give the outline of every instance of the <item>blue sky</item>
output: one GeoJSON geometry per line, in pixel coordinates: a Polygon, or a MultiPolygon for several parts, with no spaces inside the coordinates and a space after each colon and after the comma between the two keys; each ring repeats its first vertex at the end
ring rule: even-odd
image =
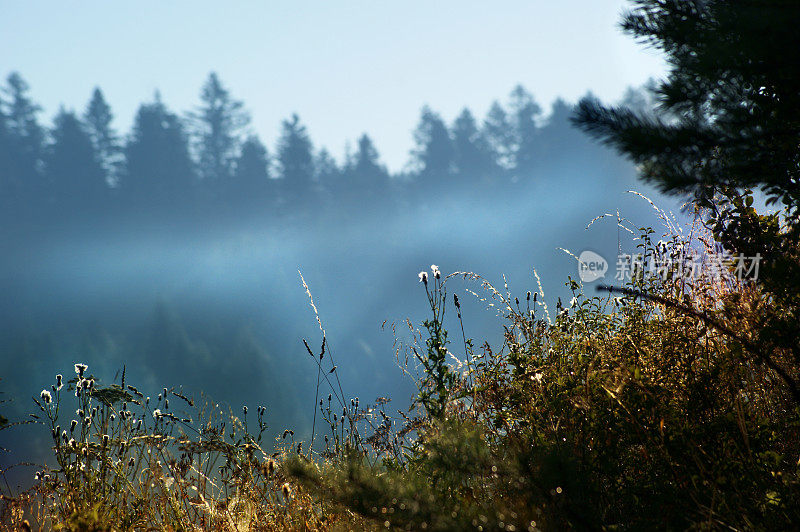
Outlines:
{"type": "Polygon", "coordinates": [[[17,69],[30,84],[32,95],[44,108],[43,118],[48,123],[61,104],[82,111],[94,86],[101,86],[115,113],[118,131],[127,132],[137,107],[159,89],[165,102],[175,111],[187,111],[197,104],[200,87],[210,71],[216,71],[233,96],[244,101],[253,117],[251,127],[272,151],[282,119],[297,111],[317,145],[325,145],[338,159],[363,131],[373,137],[384,161],[393,171],[403,167],[413,143],[411,134],[423,105],[428,104],[450,121],[467,105],[481,118],[494,99],[504,99],[516,83],[521,83],[546,107],[558,96],[574,101],[589,90],[605,100],[616,100],[627,87],[664,74],[663,59],[619,32],[618,21],[627,4],[624,0],[596,0],[420,1],[386,2],[373,0],[269,2],[265,1],[216,2],[211,0],[114,2],[103,0],[29,2],[0,0],[0,76],[17,69]]]}

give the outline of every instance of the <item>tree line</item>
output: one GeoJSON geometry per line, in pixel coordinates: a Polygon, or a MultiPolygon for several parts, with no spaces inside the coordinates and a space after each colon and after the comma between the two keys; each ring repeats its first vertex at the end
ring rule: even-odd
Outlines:
{"type": "MultiPolygon", "coordinates": [[[[336,208],[355,202],[365,209],[391,202],[413,200],[432,191],[501,187],[534,180],[543,163],[567,145],[585,142],[567,123],[574,107],[562,100],[555,101],[548,116],[527,90],[517,85],[504,105],[495,101],[482,122],[466,107],[450,125],[432,108],[424,107],[413,135],[415,145],[405,169],[393,174],[387,170],[372,139],[364,133],[339,163],[325,147],[315,148],[307,129],[296,114],[282,122],[280,136],[272,153],[250,127],[250,117],[243,103],[233,97],[214,72],[209,75],[200,92],[199,105],[182,116],[167,107],[157,91],[152,101],[140,104],[130,131],[122,136],[113,126],[114,114],[101,89],[96,87],[82,113],[61,106],[49,128],[40,121],[41,107],[29,96],[29,87],[19,72],[10,73],[0,95],[0,200],[4,212],[16,219],[48,213],[75,218],[92,217],[114,211],[133,214],[209,212],[292,212],[324,206],[336,208]]],[[[639,93],[630,90],[627,99],[633,101],[639,93]]]]}

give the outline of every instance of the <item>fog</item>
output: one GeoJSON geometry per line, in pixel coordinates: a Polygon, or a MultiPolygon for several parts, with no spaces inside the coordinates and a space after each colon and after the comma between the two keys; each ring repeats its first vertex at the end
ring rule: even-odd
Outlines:
{"type": "MultiPolygon", "coordinates": [[[[27,397],[49,384],[56,373],[68,373],[74,362],[87,362],[94,374],[107,381],[125,365],[129,379],[143,390],[178,385],[195,394],[202,391],[233,406],[263,404],[271,410],[270,422],[277,433],[287,425],[306,429],[312,412],[314,368],[300,339],[318,345],[321,336],[298,274],[301,270],[309,285],[335,354],[346,394],[363,397],[391,396],[405,408],[414,389],[396,367],[391,329],[381,326],[408,318],[418,325],[426,316],[426,301],[416,273],[435,262],[444,272],[475,271],[501,289],[504,274],[515,296],[537,288],[532,272],[536,267],[551,306],[559,296],[567,300],[566,276],[577,278],[576,260],[556,248],[591,249],[606,257],[616,257],[619,233],[613,218],[584,229],[591,218],[616,211],[642,225],[658,225],[649,204],[625,191],[646,188],[634,182],[631,169],[619,163],[624,179],[589,168],[571,175],[554,175],[555,180],[487,203],[465,194],[441,200],[439,205],[410,210],[388,220],[375,216],[351,223],[328,226],[320,221],[309,227],[274,228],[270,220],[246,226],[230,225],[213,233],[147,230],[62,236],[57,242],[31,241],[3,262],[1,312],[3,325],[0,355],[8,371],[5,392],[16,399],[14,410],[31,411],[27,397]]],[[[462,296],[467,333],[477,339],[498,342],[501,329],[495,313],[472,296],[462,296]]],[[[466,287],[479,292],[479,288],[458,278],[448,281],[452,292],[463,294],[466,287]]]]}
{"type": "MultiPolygon", "coordinates": [[[[618,249],[631,250],[636,244],[616,224],[616,212],[635,226],[662,229],[651,205],[628,189],[650,195],[660,207],[677,212],[679,205],[636,180],[634,167],[609,150],[588,141],[568,124],[568,107],[538,125],[535,165],[495,168],[491,181],[462,169],[435,174],[436,115],[423,116],[421,145],[429,151],[416,156],[417,167],[407,173],[390,175],[376,162],[378,153],[362,138],[359,152],[327,182],[317,175],[305,191],[292,192],[289,161],[282,160],[283,175],[267,176],[245,195],[231,196],[217,188],[192,189],[191,202],[180,189],[175,196],[154,187],[144,201],[123,180],[134,180],[132,147],[126,153],[129,171],[118,174],[122,184],[68,201],[40,189],[21,193],[7,204],[0,236],[3,252],[0,268],[0,350],[4,415],[13,421],[22,420],[36,407],[29,398],[51,385],[57,373],[69,375],[75,362],[83,362],[102,384],[109,384],[125,368],[128,382],[153,396],[163,387],[175,387],[198,401],[213,401],[238,413],[243,405],[265,405],[272,437],[291,427],[302,437],[310,436],[317,371],[302,342],[319,347],[322,335],[300,277],[302,272],[316,304],[345,394],[369,402],[379,396],[392,398],[392,407],[407,410],[416,389],[397,364],[393,325],[408,319],[418,327],[427,316],[427,300],[416,274],[436,263],[445,275],[458,271],[476,272],[504,293],[504,278],[513,297],[539,290],[533,271],[538,271],[548,305],[572,298],[564,283],[577,276],[577,261],[559,248],[595,251],[607,259],[612,279],[618,249]],[[378,190],[362,177],[371,171],[382,184],[378,190]],[[612,214],[586,229],[592,218],[612,214]],[[254,201],[255,189],[267,199],[254,201]]],[[[478,284],[454,277],[447,281],[448,291],[461,297],[466,334],[477,344],[501,345],[502,317],[466,289],[481,293],[478,284]]],[[[3,467],[25,460],[44,460],[50,437],[40,426],[29,425],[0,432],[3,467]]],[[[406,327],[396,328],[401,340],[408,336],[406,327]]],[[[73,160],[46,169],[55,173],[73,160]]],[[[586,294],[595,295],[593,285],[585,286],[586,294]]]]}

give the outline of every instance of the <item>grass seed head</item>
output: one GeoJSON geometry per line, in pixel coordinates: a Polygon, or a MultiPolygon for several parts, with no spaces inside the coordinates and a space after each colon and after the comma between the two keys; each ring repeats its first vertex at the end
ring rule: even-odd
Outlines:
{"type": "Polygon", "coordinates": [[[74,366],[75,372],[79,378],[80,379],[82,379],[85,372],[88,369],[88,365],[87,365],[83,363],[75,363],[74,366]]]}

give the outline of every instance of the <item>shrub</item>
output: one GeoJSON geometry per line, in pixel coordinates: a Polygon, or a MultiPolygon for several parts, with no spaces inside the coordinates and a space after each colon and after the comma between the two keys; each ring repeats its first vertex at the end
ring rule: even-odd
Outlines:
{"type": "Polygon", "coordinates": [[[620,295],[588,296],[579,282],[568,281],[574,297],[552,320],[542,300],[528,293],[523,303],[473,274],[455,273],[443,281],[424,285],[433,317],[424,323],[426,337],[411,346],[407,360],[420,363],[418,413],[405,424],[414,423],[416,437],[403,447],[402,453],[373,464],[358,452],[339,462],[315,463],[293,459],[288,472],[317,496],[386,526],[410,529],[450,530],[459,529],[506,530],[584,528],[788,528],[800,521],[798,471],[800,406],[775,368],[794,376],[798,365],[779,351],[762,352],[753,344],[763,326],[760,309],[771,302],[756,284],[735,278],[713,261],[719,248],[709,233],[696,226],[686,238],[673,225],[661,241],[654,242],[652,229],[643,229],[638,240],[643,259],[668,264],[653,276],[637,270],[620,295]],[[487,302],[503,311],[505,344],[498,350],[486,345],[478,355],[465,338],[461,372],[441,366],[444,359],[452,360],[442,323],[447,303],[445,287],[460,277],[479,282],[488,293],[487,302]]]}

